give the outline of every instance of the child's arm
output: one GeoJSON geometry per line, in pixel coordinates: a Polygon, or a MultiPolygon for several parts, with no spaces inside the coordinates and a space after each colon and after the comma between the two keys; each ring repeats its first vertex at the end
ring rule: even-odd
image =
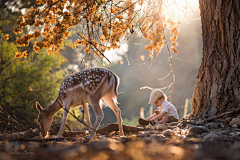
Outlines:
{"type": "Polygon", "coordinates": [[[158,110],[153,111],[155,112],[155,113],[146,119],[148,121],[159,114],[160,114],[160,111],[158,110]]]}
{"type": "Polygon", "coordinates": [[[158,115],[155,113],[146,119],[144,119],[148,121],[158,115]]]}
{"type": "Polygon", "coordinates": [[[160,118],[164,117],[167,113],[168,112],[162,111],[161,113],[151,118],[150,120],[153,121],[160,118]]]}

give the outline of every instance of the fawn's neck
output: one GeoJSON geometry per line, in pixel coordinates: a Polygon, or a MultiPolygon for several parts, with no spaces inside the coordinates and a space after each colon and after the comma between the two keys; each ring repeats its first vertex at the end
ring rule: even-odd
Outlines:
{"type": "Polygon", "coordinates": [[[47,112],[49,116],[53,117],[55,114],[56,113],[61,109],[61,105],[60,107],[59,103],[62,105],[59,101],[57,97],[52,104],[52,106],[51,104],[48,108],[47,107],[45,111],[47,112]],[[59,102],[56,102],[57,101],[59,102]]]}

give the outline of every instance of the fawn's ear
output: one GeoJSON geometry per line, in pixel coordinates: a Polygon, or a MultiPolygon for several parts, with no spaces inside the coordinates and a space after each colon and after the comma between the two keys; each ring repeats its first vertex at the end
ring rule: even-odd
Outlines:
{"type": "Polygon", "coordinates": [[[40,113],[41,111],[42,113],[43,108],[41,106],[37,101],[36,103],[36,107],[40,113]]]}

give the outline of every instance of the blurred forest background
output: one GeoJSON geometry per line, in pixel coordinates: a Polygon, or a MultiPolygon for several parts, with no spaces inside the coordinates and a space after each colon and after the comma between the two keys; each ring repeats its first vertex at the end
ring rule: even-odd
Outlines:
{"type": "MultiPolygon", "coordinates": [[[[78,49],[72,49],[66,45],[59,55],[48,56],[47,51],[43,50],[37,54],[32,51],[31,45],[27,48],[23,48],[23,50],[28,50],[28,57],[19,59],[14,57],[15,53],[19,49],[15,43],[16,35],[11,32],[16,25],[16,20],[21,13],[35,6],[35,0],[2,0],[0,6],[0,70],[1,74],[0,81],[0,107],[4,110],[12,117],[27,128],[39,126],[36,121],[38,113],[34,103],[37,101],[45,108],[49,102],[54,100],[58,93],[60,82],[44,91],[40,90],[46,88],[61,79],[75,69],[79,64],[83,56],[78,49]],[[3,37],[7,32],[9,35],[9,41],[4,41],[3,37]]],[[[138,37],[133,37],[128,44],[124,44],[118,51],[111,51],[104,54],[113,62],[110,65],[106,62],[99,61],[97,62],[92,62],[91,66],[96,67],[104,67],[109,69],[116,73],[121,79],[119,90],[118,102],[122,112],[123,124],[135,126],[139,117],[140,107],[144,108],[145,117],[149,116],[150,105],[148,105],[149,97],[151,90],[147,89],[142,90],[141,87],[148,86],[154,88],[160,88],[168,86],[173,82],[171,74],[166,79],[159,80],[167,75],[171,70],[166,46],[158,56],[154,58],[154,62],[144,64],[140,57],[142,55],[146,55],[149,53],[143,48],[147,40],[140,38],[134,41],[138,37]],[[120,61],[125,61],[121,65],[120,61]]],[[[184,17],[181,17],[182,24],[178,40],[179,46],[176,48],[180,51],[176,54],[172,53],[173,59],[173,65],[176,79],[172,97],[173,103],[177,109],[180,116],[182,118],[186,98],[191,99],[196,79],[197,71],[201,61],[202,42],[200,14],[197,0],[192,0],[189,4],[188,14],[184,17]]],[[[105,116],[101,124],[102,126],[112,123],[116,123],[117,119],[111,109],[105,107],[104,112],[105,116]]],[[[84,129],[82,125],[69,115],[67,124],[73,130],[77,130],[84,129]]],[[[78,36],[72,32],[72,36],[62,44],[70,44],[76,40],[78,36]]],[[[9,125],[1,121],[0,127],[1,131],[12,129],[9,125]]],[[[54,123],[61,123],[62,110],[54,117],[54,123]]],[[[77,116],[81,116],[81,111],[77,108],[73,110],[77,116]]],[[[171,93],[171,89],[163,89],[165,93],[168,97],[171,93]]],[[[92,123],[95,119],[94,114],[90,106],[90,110],[92,117],[92,123]]],[[[191,105],[189,100],[188,112],[190,112],[191,105]]],[[[169,33],[166,32],[166,37],[170,39],[169,33]]],[[[81,65],[81,70],[85,67],[81,65]]],[[[158,109],[153,106],[153,110],[158,109]]],[[[28,33],[28,30],[23,31],[28,33]]]]}

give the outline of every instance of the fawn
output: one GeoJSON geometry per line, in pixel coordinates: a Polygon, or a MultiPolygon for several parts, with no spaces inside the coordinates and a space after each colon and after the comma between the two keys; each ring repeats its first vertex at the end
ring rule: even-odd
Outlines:
{"type": "MultiPolygon", "coordinates": [[[[66,122],[69,109],[82,105],[82,100],[84,103],[83,108],[86,119],[90,127],[92,127],[89,114],[88,103],[91,105],[96,116],[95,124],[92,129],[97,130],[104,116],[102,109],[102,98],[106,102],[108,106],[112,109],[116,116],[118,121],[120,136],[124,135],[122,124],[121,112],[117,105],[117,91],[119,86],[120,80],[118,76],[112,72],[106,69],[100,68],[92,68],[90,69],[86,69],[80,72],[70,75],[64,79],[60,87],[59,93],[55,100],[49,103],[45,110],[44,110],[38,102],[36,102],[36,107],[39,112],[38,121],[40,125],[41,129],[42,136],[46,137],[48,131],[52,123],[53,118],[55,113],[59,111],[63,107],[67,110],[64,110],[62,119],[62,123],[59,131],[58,138],[62,137],[62,132],[66,122]]],[[[88,138],[89,139],[93,138],[96,132],[92,130],[88,138]]]]}

